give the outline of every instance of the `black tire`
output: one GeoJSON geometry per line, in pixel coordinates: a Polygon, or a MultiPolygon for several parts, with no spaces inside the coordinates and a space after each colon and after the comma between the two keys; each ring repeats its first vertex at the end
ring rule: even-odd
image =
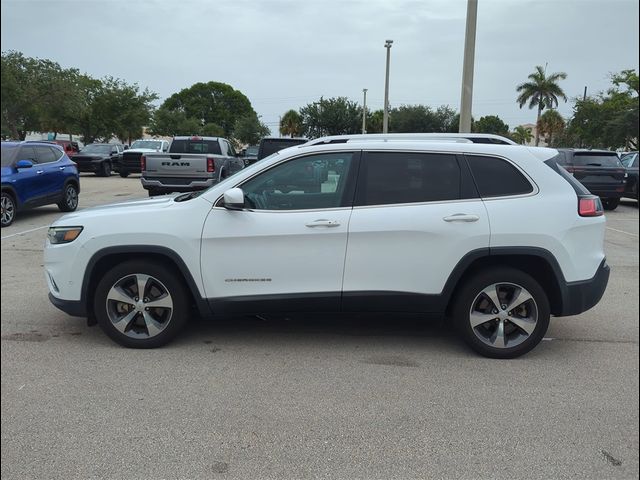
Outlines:
{"type": "Polygon", "coordinates": [[[1,194],[2,209],[1,214],[1,227],[6,227],[11,225],[15,219],[17,208],[15,199],[12,194],[6,191],[2,191],[1,194]]]}
{"type": "Polygon", "coordinates": [[[129,172],[127,171],[120,171],[119,173],[120,177],[125,178],[127,178],[129,176],[129,172]]]}
{"type": "Polygon", "coordinates": [[[79,202],[78,195],[78,187],[73,183],[67,183],[64,188],[63,193],[62,199],[57,205],[60,211],[65,212],[71,212],[76,210],[79,202]]]}
{"type": "Polygon", "coordinates": [[[619,205],[620,203],[620,198],[607,198],[602,200],[602,202],[604,210],[611,211],[615,210],[619,205]]]}
{"type": "MultiPolygon", "coordinates": [[[[149,261],[132,260],[121,263],[110,270],[102,277],[96,288],[93,304],[95,317],[102,330],[113,340],[124,347],[133,348],[155,348],[165,345],[175,338],[187,323],[189,314],[189,297],[181,276],[178,272],[161,264],[153,263],[149,261]],[[107,296],[114,285],[135,274],[144,274],[158,280],[167,291],[174,303],[165,327],[155,336],[144,338],[133,338],[122,332],[115,327],[110,318],[113,313],[113,301],[107,302],[107,296]]],[[[131,322],[144,322],[140,313],[131,322]]]]}
{"type": "MultiPolygon", "coordinates": [[[[489,267],[490,270],[478,273],[467,279],[458,288],[452,312],[456,329],[464,341],[474,350],[485,357],[502,359],[518,357],[530,351],[542,340],[548,328],[550,320],[550,308],[548,298],[544,290],[535,279],[520,270],[508,267],[489,267]],[[525,288],[531,296],[534,302],[527,302],[528,308],[535,307],[537,314],[537,319],[533,331],[527,336],[512,323],[505,322],[505,331],[512,329],[511,335],[514,339],[514,347],[508,347],[509,340],[507,335],[506,346],[499,348],[494,347],[482,341],[471,326],[471,310],[477,306],[476,302],[482,301],[481,291],[494,284],[515,285],[525,288]]],[[[490,332],[494,324],[497,330],[498,320],[495,324],[490,322],[477,326],[476,329],[488,329],[483,331],[490,332]]],[[[494,313],[489,311],[489,316],[494,313]]]]}
{"type": "Polygon", "coordinates": [[[109,161],[105,161],[100,164],[100,168],[99,169],[96,173],[97,176],[102,177],[107,177],[111,176],[111,168],[112,170],[111,164],[109,161]]]}

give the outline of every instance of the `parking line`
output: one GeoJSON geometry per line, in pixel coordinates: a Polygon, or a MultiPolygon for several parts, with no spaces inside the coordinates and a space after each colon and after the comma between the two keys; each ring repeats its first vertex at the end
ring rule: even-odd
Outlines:
{"type": "Polygon", "coordinates": [[[609,230],[610,230],[621,233],[631,236],[636,237],[638,237],[638,234],[636,234],[613,228],[609,227],[605,227],[609,230]]]}
{"type": "Polygon", "coordinates": [[[44,226],[43,226],[20,232],[13,234],[1,237],[0,239],[2,240],[13,237],[21,235],[32,232],[49,227],[48,225],[44,226]]]}

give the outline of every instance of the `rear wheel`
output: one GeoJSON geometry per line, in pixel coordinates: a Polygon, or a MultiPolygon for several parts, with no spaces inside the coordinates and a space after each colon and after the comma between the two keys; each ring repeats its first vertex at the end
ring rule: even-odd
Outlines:
{"type": "Polygon", "coordinates": [[[97,286],[94,301],[94,311],[99,325],[108,336],[121,345],[132,348],[154,348],[164,345],[176,337],[187,321],[189,310],[188,294],[177,273],[165,266],[142,261],[128,261],[116,266],[104,275],[97,286]]]}
{"type": "Polygon", "coordinates": [[[602,200],[604,210],[612,211],[614,210],[618,207],[620,203],[620,199],[618,198],[606,198],[602,200]]]}
{"type": "Polygon", "coordinates": [[[11,225],[15,218],[16,210],[16,205],[14,197],[10,193],[6,192],[2,192],[0,201],[1,205],[1,227],[5,227],[11,225]]]}
{"type": "Polygon", "coordinates": [[[68,212],[75,211],[78,205],[78,189],[74,183],[68,183],[65,187],[63,193],[63,199],[57,204],[60,211],[64,212],[68,212]]]}
{"type": "Polygon", "coordinates": [[[496,267],[491,270],[477,274],[467,280],[459,290],[453,312],[454,321],[459,334],[472,349],[484,356],[494,358],[513,358],[525,354],[536,346],[542,339],[548,328],[550,319],[550,310],[548,298],[541,286],[530,276],[519,270],[507,267],[496,267]]]}
{"type": "Polygon", "coordinates": [[[105,161],[100,164],[100,168],[99,169],[96,173],[97,176],[103,177],[107,177],[111,175],[111,164],[109,161],[105,161]]]}
{"type": "Polygon", "coordinates": [[[129,172],[127,171],[120,171],[119,173],[120,177],[125,178],[129,176],[129,172]]]}

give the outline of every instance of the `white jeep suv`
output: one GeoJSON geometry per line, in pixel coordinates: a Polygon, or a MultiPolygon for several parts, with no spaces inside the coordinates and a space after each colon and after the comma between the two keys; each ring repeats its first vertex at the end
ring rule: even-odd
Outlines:
{"type": "Polygon", "coordinates": [[[480,144],[447,135],[447,139],[356,136],[287,148],[241,171],[205,191],[142,200],[88,209],[64,216],[50,227],[45,250],[45,270],[52,303],[69,314],[94,319],[113,340],[128,347],[148,348],[163,345],[175,337],[196,308],[202,317],[220,313],[319,312],[407,312],[451,317],[463,339],[480,354],[500,358],[518,357],[541,342],[552,316],[576,315],[594,306],[603,295],[610,274],[603,249],[605,222],[601,203],[555,162],[556,150],[506,145],[480,144]]]}

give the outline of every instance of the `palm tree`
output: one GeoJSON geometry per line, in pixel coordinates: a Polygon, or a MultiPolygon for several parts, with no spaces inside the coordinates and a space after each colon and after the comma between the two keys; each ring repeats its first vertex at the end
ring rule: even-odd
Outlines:
{"type": "MultiPolygon", "coordinates": [[[[558,85],[558,81],[566,79],[567,74],[563,72],[556,72],[546,77],[546,69],[541,66],[536,66],[536,71],[528,76],[529,81],[518,85],[516,90],[521,94],[516,98],[521,109],[528,101],[530,110],[537,106],[538,107],[536,124],[537,126],[544,108],[552,108],[558,105],[558,97],[562,98],[566,103],[567,98],[562,88],[558,85]]],[[[538,146],[540,137],[538,129],[536,127],[535,145],[538,146]]]]}
{"type": "Polygon", "coordinates": [[[526,127],[522,126],[517,126],[512,133],[512,138],[518,143],[524,145],[529,143],[533,137],[531,132],[531,128],[526,127]]]}
{"type": "Polygon", "coordinates": [[[281,118],[279,130],[282,135],[288,135],[292,137],[301,135],[303,130],[302,119],[301,115],[296,111],[292,109],[292,110],[287,111],[281,118]]]}
{"type": "Polygon", "coordinates": [[[562,116],[555,110],[552,109],[545,112],[538,121],[537,128],[537,132],[545,138],[545,141],[548,146],[552,146],[553,142],[565,129],[566,123],[562,116]]]}

